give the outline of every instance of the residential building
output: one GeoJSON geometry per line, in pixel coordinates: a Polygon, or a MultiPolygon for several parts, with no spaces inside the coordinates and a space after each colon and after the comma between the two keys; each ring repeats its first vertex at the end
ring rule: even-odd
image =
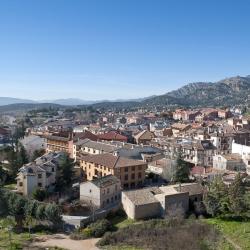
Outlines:
{"type": "Polygon", "coordinates": [[[52,152],[62,151],[68,153],[73,159],[73,140],[72,135],[69,134],[66,138],[66,136],[62,136],[59,134],[57,135],[51,135],[45,136],[46,142],[46,151],[47,153],[52,152]]]}
{"type": "Polygon", "coordinates": [[[249,146],[238,144],[234,142],[232,144],[232,153],[235,153],[240,154],[242,159],[245,164],[247,173],[250,175],[250,146],[249,146]]]}
{"type": "Polygon", "coordinates": [[[74,143],[73,148],[73,158],[76,159],[77,159],[77,155],[80,153],[87,154],[101,154],[112,153],[118,149],[118,146],[109,144],[106,142],[99,142],[93,141],[89,139],[83,139],[85,140],[80,140],[74,143]]]}
{"type": "Polygon", "coordinates": [[[121,182],[121,187],[124,189],[139,187],[143,185],[145,178],[145,171],[147,167],[147,163],[141,161],[135,160],[113,155],[114,154],[99,154],[97,155],[91,155],[81,156],[79,160],[80,166],[83,170],[86,176],[86,180],[91,180],[105,176],[111,174],[117,177],[121,182]]]}
{"type": "Polygon", "coordinates": [[[172,123],[172,127],[171,125],[173,136],[175,137],[179,136],[180,133],[184,133],[190,129],[191,129],[191,125],[189,124],[178,123],[174,123],[173,125],[172,123]]]}
{"type": "Polygon", "coordinates": [[[144,130],[142,131],[136,135],[134,135],[135,142],[138,144],[149,145],[152,140],[152,139],[156,137],[154,133],[150,131],[146,130],[144,130]]]}
{"type": "Polygon", "coordinates": [[[19,169],[16,180],[17,180],[17,192],[25,196],[30,196],[37,189],[49,190],[53,190],[56,181],[56,177],[57,167],[61,158],[63,154],[60,152],[56,153],[52,152],[44,155],[36,159],[35,161],[25,165],[19,169]]]}
{"type": "Polygon", "coordinates": [[[100,178],[97,178],[91,181],[84,182],[80,184],[80,200],[83,201],[91,206],[93,206],[94,209],[107,208],[117,205],[121,204],[121,184],[120,180],[116,177],[112,175],[108,175],[100,178]]]}
{"type": "Polygon", "coordinates": [[[6,128],[0,127],[0,144],[9,142],[10,140],[11,133],[10,129],[6,128]]]}
{"type": "Polygon", "coordinates": [[[224,132],[220,133],[217,132],[217,133],[210,134],[210,138],[213,144],[217,149],[219,154],[229,154],[233,151],[232,150],[233,134],[225,133],[224,132]]]}
{"type": "Polygon", "coordinates": [[[241,155],[236,153],[231,153],[233,154],[215,155],[213,157],[213,167],[214,169],[226,171],[226,170],[233,171],[246,171],[246,166],[244,162],[241,157],[241,155]]]}
{"type": "Polygon", "coordinates": [[[110,141],[114,141],[127,142],[128,140],[128,138],[126,136],[122,135],[116,131],[112,131],[102,134],[98,134],[99,141],[100,140],[110,141]]]}
{"type": "Polygon", "coordinates": [[[217,149],[212,143],[210,140],[195,140],[188,138],[173,138],[160,143],[162,144],[161,146],[164,150],[166,155],[170,158],[176,158],[179,153],[181,152],[184,159],[186,161],[196,166],[203,166],[208,167],[213,165],[213,155],[217,154],[217,149]]]}

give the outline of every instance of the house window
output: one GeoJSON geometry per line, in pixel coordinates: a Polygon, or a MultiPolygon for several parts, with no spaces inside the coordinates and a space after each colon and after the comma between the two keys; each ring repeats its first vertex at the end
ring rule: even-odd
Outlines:
{"type": "Polygon", "coordinates": [[[22,187],[23,186],[23,182],[19,182],[19,186],[22,187]]]}
{"type": "Polygon", "coordinates": [[[132,171],[135,171],[135,166],[132,166],[132,171]]]}
{"type": "Polygon", "coordinates": [[[42,183],[38,183],[38,186],[41,187],[42,187],[42,183]]]}
{"type": "Polygon", "coordinates": [[[124,177],[125,180],[128,180],[128,176],[127,173],[124,177]]]}
{"type": "Polygon", "coordinates": [[[141,179],[142,175],[140,171],[138,174],[138,178],[141,179]]]}
{"type": "Polygon", "coordinates": [[[142,166],[138,166],[140,167],[137,169],[142,170],[142,166]]]}
{"type": "Polygon", "coordinates": [[[103,193],[105,196],[105,190],[104,188],[103,193]]]}
{"type": "Polygon", "coordinates": [[[128,172],[128,167],[125,167],[125,172],[128,172]]]}
{"type": "Polygon", "coordinates": [[[54,172],[54,167],[52,167],[52,172],[54,172]]]}
{"type": "Polygon", "coordinates": [[[91,193],[92,191],[90,188],[89,192],[91,193]]]}
{"type": "Polygon", "coordinates": [[[131,174],[131,179],[135,179],[135,174],[133,174],[135,173],[131,174]]]}
{"type": "Polygon", "coordinates": [[[110,201],[108,200],[110,199],[107,199],[107,203],[108,205],[110,201]]]}
{"type": "Polygon", "coordinates": [[[107,193],[111,192],[110,191],[109,187],[108,189],[107,187],[107,193]]]}
{"type": "Polygon", "coordinates": [[[41,179],[42,178],[42,174],[38,174],[38,178],[41,179]]]}

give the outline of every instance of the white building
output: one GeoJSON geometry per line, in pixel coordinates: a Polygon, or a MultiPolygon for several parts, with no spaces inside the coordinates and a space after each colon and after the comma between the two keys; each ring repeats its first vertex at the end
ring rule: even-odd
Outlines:
{"type": "Polygon", "coordinates": [[[241,155],[241,157],[243,160],[246,166],[246,170],[249,175],[250,173],[250,146],[249,146],[238,144],[234,142],[232,144],[232,153],[236,153],[241,155]]]}
{"type": "Polygon", "coordinates": [[[121,201],[121,183],[119,179],[112,175],[108,175],[106,176],[82,183],[80,185],[80,200],[83,201],[89,205],[94,207],[96,209],[112,207],[112,206],[119,205],[121,201]]]}
{"type": "Polygon", "coordinates": [[[36,189],[40,189],[47,190],[53,188],[56,181],[56,175],[57,167],[61,158],[63,154],[61,153],[48,153],[36,159],[35,161],[25,165],[19,169],[16,180],[17,180],[17,192],[21,194],[26,196],[30,196],[36,189]]]}
{"type": "Polygon", "coordinates": [[[240,154],[234,153],[230,154],[218,155],[213,156],[213,167],[214,169],[226,171],[226,170],[233,171],[244,171],[246,170],[246,166],[242,159],[240,154]]]}

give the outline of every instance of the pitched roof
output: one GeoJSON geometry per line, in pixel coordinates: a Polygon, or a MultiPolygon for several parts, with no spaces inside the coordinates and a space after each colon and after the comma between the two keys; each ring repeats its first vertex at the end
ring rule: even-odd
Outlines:
{"type": "Polygon", "coordinates": [[[185,184],[181,184],[181,186],[176,186],[175,188],[178,192],[182,191],[180,192],[188,192],[190,196],[194,195],[201,194],[204,192],[204,187],[197,183],[187,183],[185,184]]]}
{"type": "Polygon", "coordinates": [[[49,135],[44,137],[49,140],[60,141],[67,142],[71,140],[67,137],[57,136],[53,135],[49,135]]]}
{"type": "Polygon", "coordinates": [[[106,153],[111,153],[118,149],[118,147],[114,145],[110,145],[106,143],[100,142],[96,142],[89,139],[83,139],[85,140],[81,140],[75,143],[78,146],[86,147],[91,148],[102,151],[106,153]]]}
{"type": "Polygon", "coordinates": [[[99,134],[98,137],[101,140],[112,140],[116,141],[114,140],[122,141],[126,141],[129,139],[126,136],[122,135],[115,131],[111,131],[103,134],[99,134]]]}
{"type": "Polygon", "coordinates": [[[147,139],[151,140],[152,138],[156,138],[155,137],[154,133],[147,130],[144,130],[142,131],[133,137],[136,139],[147,139]]]}
{"type": "Polygon", "coordinates": [[[173,123],[171,127],[174,129],[180,130],[184,130],[189,128],[192,126],[190,124],[176,123],[174,123],[174,125],[173,123]]]}
{"type": "Polygon", "coordinates": [[[92,155],[82,156],[81,159],[82,160],[86,162],[89,162],[104,166],[111,168],[117,168],[133,166],[145,165],[145,163],[141,161],[135,160],[109,154],[100,154],[96,155],[92,155]]]}
{"type": "Polygon", "coordinates": [[[8,130],[5,129],[0,127],[0,134],[5,135],[9,134],[8,130]]]}
{"type": "Polygon", "coordinates": [[[100,188],[108,186],[119,183],[121,181],[118,178],[113,175],[106,175],[108,176],[104,176],[100,178],[97,178],[91,181],[93,184],[100,188]]]}
{"type": "Polygon", "coordinates": [[[124,191],[123,194],[127,196],[130,201],[135,205],[141,205],[153,203],[159,203],[159,201],[155,198],[155,194],[160,194],[163,192],[157,187],[147,187],[147,188],[132,190],[128,191],[124,191]]]}
{"type": "Polygon", "coordinates": [[[73,140],[76,141],[80,139],[82,140],[85,139],[89,139],[93,141],[97,141],[98,140],[98,136],[94,134],[89,131],[86,130],[86,131],[79,133],[74,133],[73,140]]]}

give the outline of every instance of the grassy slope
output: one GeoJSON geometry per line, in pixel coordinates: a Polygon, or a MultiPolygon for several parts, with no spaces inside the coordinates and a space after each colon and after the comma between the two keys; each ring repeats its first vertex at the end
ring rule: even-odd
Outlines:
{"type": "MultiPolygon", "coordinates": [[[[245,250],[250,249],[250,222],[230,221],[226,221],[219,219],[206,219],[205,222],[214,225],[227,237],[240,247],[245,250]]],[[[229,248],[224,248],[227,249],[231,249],[229,248]]]]}
{"type": "MultiPolygon", "coordinates": [[[[15,249],[22,249],[23,244],[25,244],[29,239],[29,235],[28,233],[24,233],[18,234],[12,233],[12,250],[15,249]]],[[[10,247],[9,240],[9,236],[7,231],[2,229],[0,229],[0,249],[11,249],[10,247]]]]}

